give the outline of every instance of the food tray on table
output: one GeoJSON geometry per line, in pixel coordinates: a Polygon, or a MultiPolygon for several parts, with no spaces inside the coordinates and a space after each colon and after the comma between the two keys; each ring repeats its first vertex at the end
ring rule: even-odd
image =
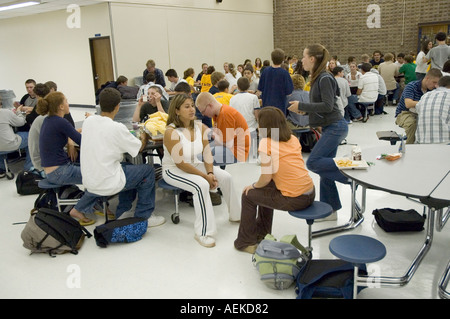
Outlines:
{"type": "Polygon", "coordinates": [[[367,162],[363,160],[359,161],[355,161],[349,158],[334,158],[334,160],[337,166],[340,170],[355,169],[367,169],[369,166],[367,162]]]}

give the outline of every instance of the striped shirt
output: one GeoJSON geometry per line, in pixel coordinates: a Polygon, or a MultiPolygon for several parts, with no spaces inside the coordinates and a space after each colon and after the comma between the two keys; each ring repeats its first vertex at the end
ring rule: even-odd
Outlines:
{"type": "Polygon", "coordinates": [[[440,87],[423,95],[416,107],[418,114],[418,119],[416,133],[416,142],[421,144],[434,143],[450,143],[450,88],[440,87]]]}
{"type": "Polygon", "coordinates": [[[403,111],[411,111],[406,107],[405,103],[405,99],[408,98],[413,100],[414,101],[419,101],[424,94],[422,90],[422,82],[421,80],[417,80],[409,83],[404,88],[403,92],[396,109],[395,116],[396,117],[403,111]]]}

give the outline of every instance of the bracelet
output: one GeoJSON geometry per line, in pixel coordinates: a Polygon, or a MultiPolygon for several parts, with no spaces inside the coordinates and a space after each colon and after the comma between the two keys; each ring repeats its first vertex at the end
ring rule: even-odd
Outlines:
{"type": "Polygon", "coordinates": [[[207,175],[211,174],[215,174],[212,172],[208,172],[207,175]]]}
{"type": "Polygon", "coordinates": [[[252,185],[253,190],[254,189],[256,189],[255,184],[254,182],[252,185]]]}

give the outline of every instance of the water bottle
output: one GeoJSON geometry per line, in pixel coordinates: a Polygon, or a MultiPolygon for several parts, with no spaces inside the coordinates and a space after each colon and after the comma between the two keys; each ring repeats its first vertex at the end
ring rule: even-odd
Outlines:
{"type": "Polygon", "coordinates": [[[406,150],[405,140],[406,136],[401,135],[399,136],[401,140],[400,143],[400,145],[398,151],[400,153],[404,154],[406,150]]]}

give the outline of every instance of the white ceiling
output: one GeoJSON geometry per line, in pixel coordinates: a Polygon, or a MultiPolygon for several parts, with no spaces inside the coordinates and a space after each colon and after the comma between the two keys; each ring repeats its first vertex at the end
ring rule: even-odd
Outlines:
{"type": "MultiPolygon", "coordinates": [[[[66,10],[70,4],[76,4],[80,6],[84,6],[91,5],[104,2],[105,1],[83,0],[41,0],[41,4],[22,8],[4,11],[0,11],[0,19],[5,19],[15,17],[31,15],[41,13],[60,10],[66,10]]],[[[0,0],[0,5],[1,5],[14,1],[12,0],[0,0]]],[[[25,2],[29,0],[22,0],[25,2]]]]}

